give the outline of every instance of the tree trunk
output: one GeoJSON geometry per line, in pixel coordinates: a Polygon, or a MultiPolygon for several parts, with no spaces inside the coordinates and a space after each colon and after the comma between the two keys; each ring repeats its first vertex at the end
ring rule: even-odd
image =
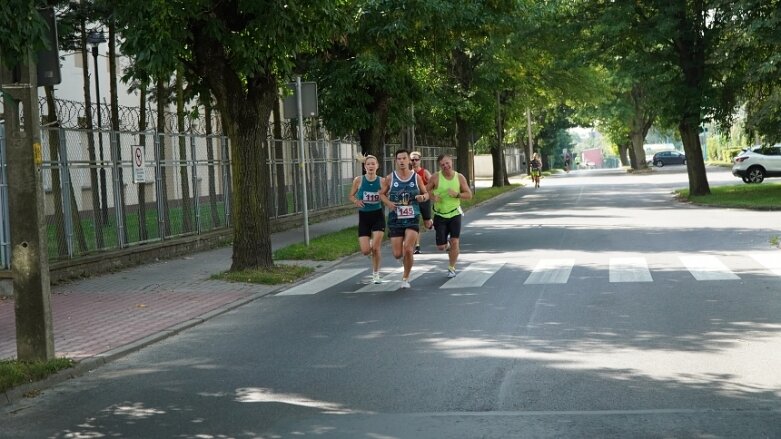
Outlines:
{"type": "MultiPolygon", "coordinates": [[[[465,114],[457,112],[455,117],[456,129],[456,153],[459,159],[456,164],[456,170],[465,176],[468,183],[474,185],[474,179],[471,153],[470,149],[472,134],[472,128],[465,114]]],[[[461,98],[468,101],[472,86],[475,67],[475,63],[471,57],[460,46],[450,51],[451,67],[457,83],[462,94],[461,98]]]]}
{"type": "Polygon", "coordinates": [[[222,104],[230,109],[223,114],[223,120],[228,129],[231,140],[232,172],[232,182],[234,187],[232,209],[234,223],[234,231],[232,271],[238,271],[247,269],[268,268],[273,266],[270,230],[268,189],[270,182],[266,162],[268,155],[266,137],[268,130],[268,123],[276,93],[276,86],[264,91],[264,95],[259,101],[241,105],[238,99],[231,103],[222,104]]]}
{"type": "Polygon", "coordinates": [[[193,221],[193,211],[190,193],[190,181],[187,162],[187,140],[185,124],[185,114],[183,69],[181,64],[177,67],[176,76],[177,132],[177,136],[179,151],[179,171],[181,195],[181,213],[183,232],[188,233],[192,232],[194,228],[193,221]]]}
{"type": "Polygon", "coordinates": [[[276,164],[275,168],[276,186],[277,191],[276,200],[277,215],[284,215],[288,213],[288,203],[287,199],[288,193],[286,178],[284,155],[284,144],[282,130],[282,115],[281,104],[278,99],[273,106],[273,117],[274,121],[273,128],[274,154],[273,156],[276,164]]]}
{"type": "Polygon", "coordinates": [[[503,138],[504,125],[500,92],[497,92],[497,112],[495,124],[495,138],[496,144],[491,150],[493,169],[493,178],[492,187],[503,187],[507,178],[506,175],[503,146],[504,136],[503,138]]]}
{"type": "Polygon", "coordinates": [[[687,161],[687,169],[689,181],[689,193],[693,196],[701,196],[710,194],[709,184],[707,178],[699,135],[700,120],[690,119],[685,118],[679,124],[679,130],[683,143],[687,161]]]}
{"type": "Polygon", "coordinates": [[[232,219],[234,235],[231,271],[272,268],[274,264],[271,248],[271,239],[269,197],[270,176],[267,161],[270,155],[267,139],[269,132],[269,122],[274,103],[278,98],[278,82],[272,69],[261,69],[250,75],[239,75],[234,69],[232,58],[226,53],[223,44],[204,26],[197,26],[188,30],[193,34],[194,48],[192,66],[203,79],[215,98],[225,130],[230,140],[232,192],[232,219]]]}
{"type": "Polygon", "coordinates": [[[630,92],[630,98],[633,108],[632,118],[630,122],[630,137],[634,153],[635,160],[633,164],[633,169],[647,169],[647,162],[643,146],[649,129],[652,125],[655,118],[654,114],[647,109],[647,100],[645,90],[640,84],[634,84],[630,92]]]}
{"type": "Polygon", "coordinates": [[[632,131],[631,135],[632,143],[632,157],[634,158],[634,162],[632,164],[633,169],[639,170],[647,168],[645,153],[643,148],[644,142],[644,137],[641,132],[632,131]]]}
{"type": "MultiPolygon", "coordinates": [[[[139,237],[139,241],[145,241],[149,238],[146,220],[147,215],[146,210],[146,193],[144,184],[139,184],[137,187],[138,209],[139,237]]],[[[147,128],[147,87],[146,83],[142,83],[139,88],[139,107],[140,111],[138,128],[140,133],[139,138],[140,145],[143,145],[146,149],[146,136],[144,133],[147,128]]]]}
{"type": "Polygon", "coordinates": [[[632,146],[631,140],[618,144],[618,149],[620,162],[622,166],[630,166],[628,154],[629,151],[632,146]]]}
{"type": "Polygon", "coordinates": [[[471,132],[471,128],[468,122],[464,119],[458,116],[456,118],[456,155],[458,156],[456,171],[464,175],[468,183],[474,188],[474,177],[471,162],[472,158],[470,148],[471,132]]]}
{"type": "Polygon", "coordinates": [[[678,65],[682,73],[681,92],[685,98],[682,107],[679,128],[687,160],[687,169],[689,180],[689,191],[691,196],[701,196],[710,194],[699,135],[699,128],[702,121],[701,114],[703,100],[702,93],[705,76],[706,64],[705,49],[707,45],[704,29],[706,16],[703,2],[695,2],[695,13],[691,14],[687,11],[688,3],[684,2],[676,4],[678,8],[673,14],[676,20],[675,38],[673,44],[678,56],[678,65]]]}
{"type": "Polygon", "coordinates": [[[83,67],[83,76],[85,107],[85,115],[86,121],[88,158],[90,163],[90,188],[92,204],[92,211],[95,231],[96,243],[96,249],[104,249],[103,225],[101,213],[100,199],[98,178],[97,161],[93,131],[91,92],[90,78],[89,73],[89,62],[86,38],[87,33],[86,28],[86,23],[83,19],[81,22],[81,51],[83,67]]]}
{"type": "Polygon", "coordinates": [[[114,20],[109,20],[109,37],[108,41],[109,55],[109,76],[110,92],[111,114],[111,124],[112,130],[111,137],[115,139],[114,144],[115,148],[112,151],[112,156],[118,175],[119,187],[114,189],[119,193],[119,206],[115,206],[119,211],[123,221],[123,239],[126,246],[129,241],[127,222],[126,197],[123,173],[121,140],[119,136],[120,125],[119,120],[119,111],[117,77],[116,30],[114,20]]]}
{"type": "MultiPolygon", "coordinates": [[[[232,220],[234,233],[231,271],[269,268],[274,266],[271,248],[269,193],[270,179],[267,163],[269,156],[267,137],[269,130],[269,122],[274,102],[278,99],[277,82],[273,76],[260,76],[248,79],[246,84],[252,84],[250,90],[238,76],[226,74],[227,70],[214,62],[203,66],[204,77],[213,93],[226,131],[230,140],[232,191],[232,220]]],[[[207,43],[201,50],[211,51],[207,43]]],[[[204,52],[198,56],[207,56],[204,52]]]]}
{"type": "Polygon", "coordinates": [[[208,92],[202,94],[201,99],[204,106],[205,129],[207,148],[207,160],[209,164],[208,169],[208,187],[210,208],[211,212],[212,228],[216,228],[221,225],[221,221],[217,206],[216,184],[215,175],[214,148],[212,134],[213,134],[212,117],[213,117],[211,96],[208,92]]]}
{"type": "Polygon", "coordinates": [[[503,150],[501,146],[497,145],[491,148],[492,163],[493,167],[492,184],[493,187],[500,187],[504,186],[504,174],[502,171],[503,162],[502,158],[503,154],[503,150]]]}
{"type": "Polygon", "coordinates": [[[54,99],[54,90],[53,86],[44,86],[47,105],[47,115],[45,119],[47,121],[50,159],[52,163],[57,163],[57,165],[51,167],[51,174],[52,194],[54,205],[54,210],[53,219],[58,250],[58,256],[62,257],[68,255],[68,249],[64,224],[64,214],[60,172],[67,172],[67,166],[60,166],[59,148],[60,138],[60,131],[54,99]]]}
{"type": "Polygon", "coordinates": [[[384,140],[388,117],[390,98],[385,95],[376,95],[373,103],[367,109],[371,114],[371,125],[363,129],[359,130],[359,140],[361,145],[362,153],[368,155],[370,154],[376,156],[379,160],[379,164],[378,175],[384,175],[393,171],[393,164],[390,169],[384,169],[384,140]]]}
{"type": "Polygon", "coordinates": [[[158,196],[161,201],[163,212],[158,212],[158,217],[162,214],[163,222],[163,228],[160,232],[160,238],[164,238],[172,235],[171,218],[168,197],[167,167],[165,163],[166,157],[166,139],[165,134],[167,130],[165,117],[168,100],[167,98],[166,79],[160,75],[157,80],[156,90],[157,104],[157,129],[156,133],[159,140],[159,156],[161,163],[161,173],[160,177],[161,181],[161,192],[158,196]]]}

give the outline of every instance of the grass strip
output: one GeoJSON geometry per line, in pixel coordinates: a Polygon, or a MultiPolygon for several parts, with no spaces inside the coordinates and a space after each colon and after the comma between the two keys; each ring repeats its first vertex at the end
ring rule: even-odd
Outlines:
{"type": "Polygon", "coordinates": [[[310,240],[310,245],[308,246],[304,243],[298,243],[279,249],[273,253],[274,260],[302,260],[331,261],[357,252],[361,249],[358,244],[358,229],[356,225],[339,231],[320,236],[310,240]]]}
{"type": "Polygon", "coordinates": [[[73,360],[66,358],[57,358],[47,361],[43,361],[27,362],[15,360],[0,360],[0,391],[4,392],[16,386],[40,380],[63,369],[71,368],[74,364],[73,360]]]}
{"type": "Polygon", "coordinates": [[[510,184],[502,187],[498,187],[478,188],[473,194],[473,198],[468,200],[462,200],[461,205],[464,209],[468,209],[475,205],[487,200],[494,198],[502,194],[516,189],[522,186],[521,184],[510,184]]]}
{"type": "Polygon", "coordinates": [[[703,205],[721,207],[731,207],[748,209],[767,210],[781,210],[781,183],[765,183],[760,185],[754,184],[746,184],[723,186],[715,186],[710,188],[711,194],[702,196],[689,196],[689,189],[682,189],[675,191],[678,197],[699,205],[703,205]]]}

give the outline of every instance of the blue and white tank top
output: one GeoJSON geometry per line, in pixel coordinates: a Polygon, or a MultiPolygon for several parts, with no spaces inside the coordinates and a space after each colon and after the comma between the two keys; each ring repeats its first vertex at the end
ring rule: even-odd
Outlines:
{"type": "Polygon", "coordinates": [[[366,175],[363,175],[359,189],[356,195],[358,199],[362,200],[365,206],[358,209],[361,211],[367,212],[381,210],[382,206],[379,196],[381,185],[381,177],[375,175],[375,179],[371,181],[367,179],[366,175]]]}
{"type": "Polygon", "coordinates": [[[404,227],[411,225],[417,225],[419,222],[420,209],[415,197],[420,194],[420,189],[417,184],[417,174],[412,171],[406,180],[402,180],[395,171],[393,171],[388,196],[391,202],[397,205],[396,209],[389,213],[389,226],[404,227]]]}

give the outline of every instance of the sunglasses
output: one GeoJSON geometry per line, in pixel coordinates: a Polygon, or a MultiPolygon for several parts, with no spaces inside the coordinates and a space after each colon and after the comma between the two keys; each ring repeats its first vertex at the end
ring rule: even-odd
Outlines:
{"type": "Polygon", "coordinates": [[[418,158],[416,159],[411,159],[411,161],[416,162],[420,161],[420,159],[418,158]]]}

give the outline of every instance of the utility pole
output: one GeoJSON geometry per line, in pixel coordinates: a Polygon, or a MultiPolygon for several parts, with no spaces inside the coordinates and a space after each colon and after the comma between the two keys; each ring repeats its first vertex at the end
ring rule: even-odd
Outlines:
{"type": "Polygon", "coordinates": [[[12,257],[11,267],[15,300],[17,359],[24,361],[50,360],[54,358],[54,343],[50,296],[50,281],[45,227],[41,169],[42,162],[36,64],[29,50],[24,62],[12,69],[0,66],[0,90],[4,99],[5,122],[5,132],[7,143],[7,171],[12,257]]]}

